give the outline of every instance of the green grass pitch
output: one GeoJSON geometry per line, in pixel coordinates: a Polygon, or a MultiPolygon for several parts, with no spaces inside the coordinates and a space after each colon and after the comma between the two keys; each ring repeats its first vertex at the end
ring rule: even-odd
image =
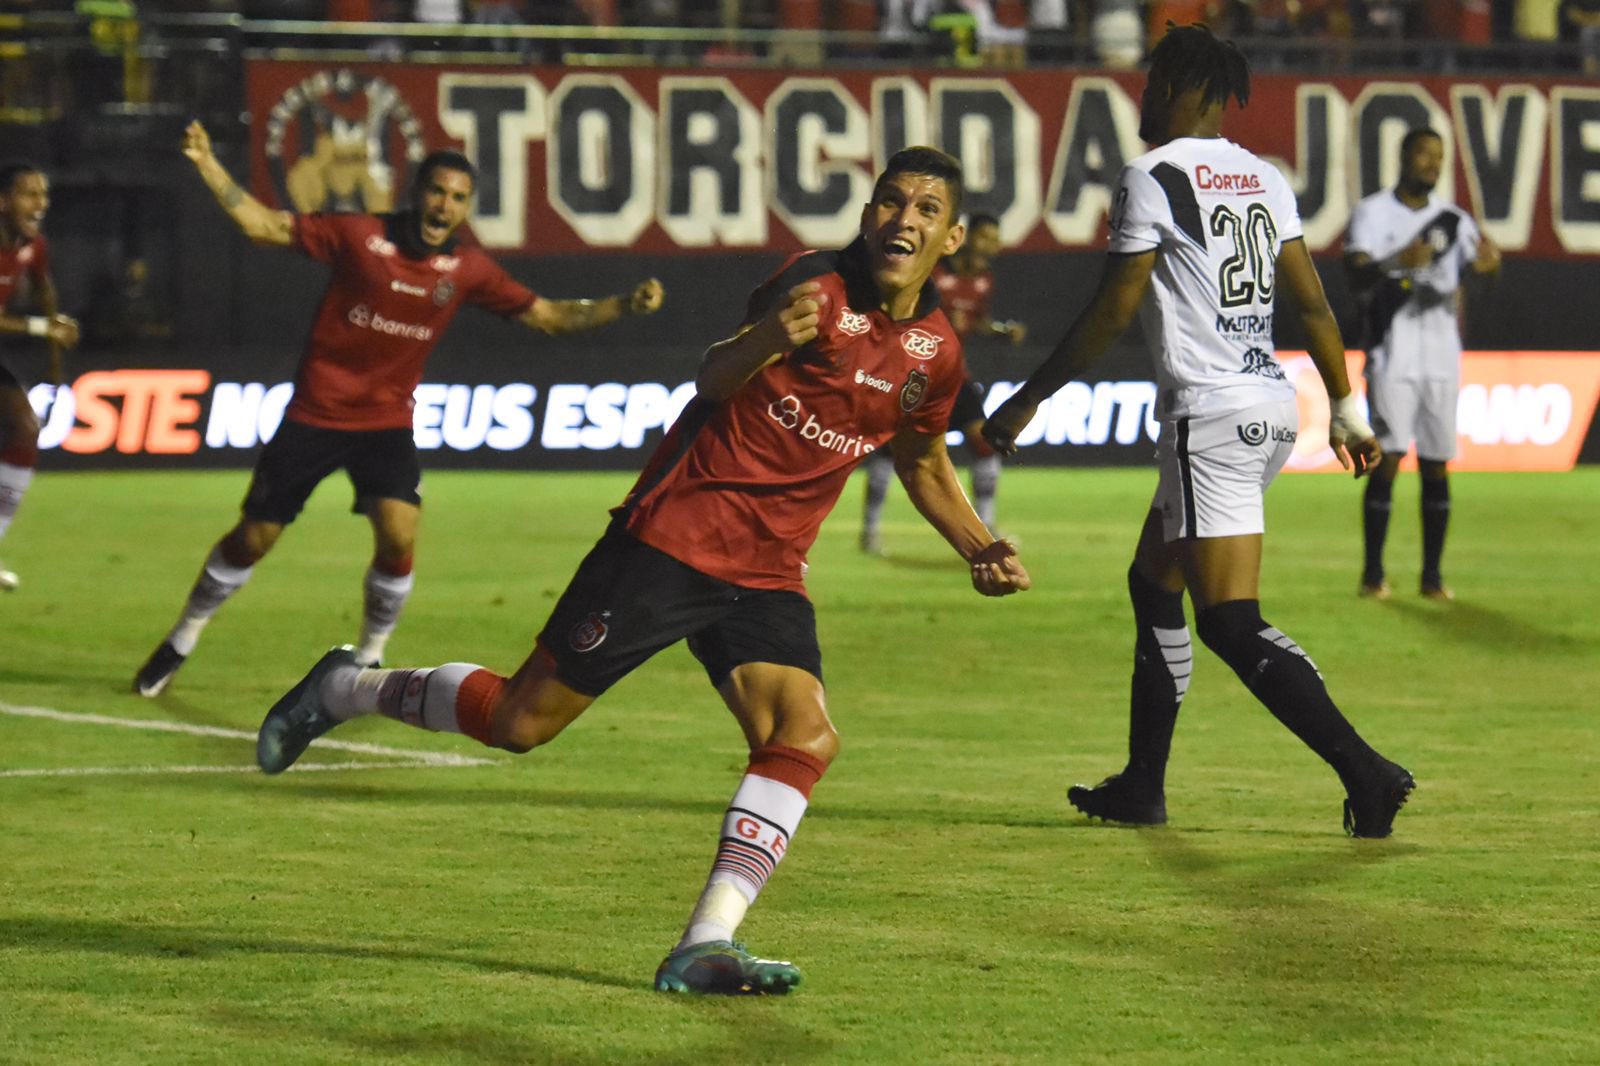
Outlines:
{"type": "MultiPolygon", "coordinates": [[[[648,983],[704,881],[722,810],[745,763],[738,732],[686,650],[672,648],[625,681],[555,743],[523,758],[372,719],[333,734],[376,751],[313,748],[305,762],[336,768],[269,779],[253,771],[250,738],[264,710],[328,645],[354,639],[369,533],[331,480],[244,591],[223,610],[166,696],[149,702],[128,693],[132,673],[169,626],[209,546],[232,520],[244,473],[45,474],[1,547],[24,584],[0,602],[0,1058],[29,1063],[1263,1063],[1600,1061],[1600,753],[1594,709],[1600,686],[1600,469],[1557,475],[1458,475],[1446,574],[1461,598],[1443,606],[1416,597],[1416,476],[1399,483],[1389,556],[1394,601],[1358,601],[1359,488],[1345,478],[1285,476],[1269,494],[1263,613],[1311,653],[1357,728],[1421,782],[1390,841],[1344,839],[1338,782],[1202,650],[1176,735],[1165,830],[1136,831],[1091,824],[1065,806],[1067,784],[1098,779],[1123,763],[1131,632],[1123,575],[1154,480],[1151,472],[1020,468],[1001,484],[1001,516],[1036,580],[1032,593],[988,602],[968,589],[963,568],[896,494],[886,519],[887,559],[857,554],[858,479],[811,555],[832,712],[845,743],[785,861],[742,930],[755,950],[801,963],[807,982],[787,1000],[699,1001],[653,994],[648,983]]],[[[468,661],[514,669],[629,477],[431,472],[416,589],[388,658],[396,665],[468,661]]]]}

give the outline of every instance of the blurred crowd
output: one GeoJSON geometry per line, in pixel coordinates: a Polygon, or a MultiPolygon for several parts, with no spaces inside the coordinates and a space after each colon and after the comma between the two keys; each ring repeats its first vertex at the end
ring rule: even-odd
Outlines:
{"type": "Polygon", "coordinates": [[[929,38],[953,41],[957,54],[978,61],[1024,60],[1028,44],[1043,41],[1070,48],[1069,57],[1121,67],[1137,63],[1168,23],[1207,22],[1225,36],[1266,43],[1276,40],[1338,46],[1344,42],[1453,42],[1465,45],[1579,43],[1587,74],[1600,74],[1600,0],[0,0],[0,13],[72,11],[102,20],[176,14],[239,14],[252,19],[337,21],[343,23],[417,23],[464,26],[572,25],[596,27],[850,31],[877,38],[889,58],[929,38]]]}

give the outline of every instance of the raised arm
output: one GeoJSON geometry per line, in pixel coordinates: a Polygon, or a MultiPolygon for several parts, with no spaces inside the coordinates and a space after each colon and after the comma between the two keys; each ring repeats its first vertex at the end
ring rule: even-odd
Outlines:
{"type": "Polygon", "coordinates": [[[1277,260],[1276,275],[1281,290],[1286,290],[1297,306],[1300,323],[1307,338],[1308,352],[1322,379],[1330,400],[1329,445],[1344,468],[1349,469],[1358,477],[1377,464],[1383,455],[1372,430],[1360,414],[1351,391],[1346,367],[1344,343],[1314,265],[1302,239],[1297,238],[1284,244],[1277,260]]]}
{"type": "Polygon", "coordinates": [[[293,215],[289,212],[270,209],[244,191],[232,178],[214,155],[208,133],[198,121],[192,121],[185,131],[182,151],[194,164],[200,176],[220,204],[247,238],[258,244],[270,246],[289,246],[293,232],[293,215]]]}
{"type": "Polygon", "coordinates": [[[568,334],[582,332],[614,322],[627,315],[650,315],[660,309],[664,300],[664,288],[659,280],[652,278],[640,283],[632,292],[593,299],[538,299],[519,317],[519,321],[530,328],[552,335],[568,334]]]}
{"type": "Polygon", "coordinates": [[[971,566],[971,578],[975,589],[986,596],[1002,596],[1031,588],[1031,579],[1017,557],[1015,547],[1005,540],[997,540],[980,520],[962,490],[941,434],[931,435],[907,429],[898,434],[891,443],[895,469],[914,505],[926,520],[971,566]]]}
{"type": "Polygon", "coordinates": [[[1034,416],[1039,405],[1094,363],[1131,323],[1151,279],[1158,251],[1152,250],[1133,255],[1110,255],[1094,297],[1044,363],[1035,370],[1026,383],[990,416],[983,431],[984,438],[1001,453],[1012,454],[1016,449],[1015,441],[1034,416]]]}
{"type": "Polygon", "coordinates": [[[729,338],[712,345],[704,355],[696,377],[697,394],[711,401],[726,399],[762,369],[817,337],[826,297],[819,295],[822,285],[815,280],[792,287],[782,302],[761,319],[729,338]]]}

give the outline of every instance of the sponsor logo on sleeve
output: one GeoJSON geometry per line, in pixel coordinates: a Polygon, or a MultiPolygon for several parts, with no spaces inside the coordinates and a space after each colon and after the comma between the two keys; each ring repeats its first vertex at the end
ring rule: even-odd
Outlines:
{"type": "Polygon", "coordinates": [[[914,327],[902,335],[902,344],[906,352],[914,358],[925,361],[930,360],[937,355],[941,337],[919,327],[914,327]]]}

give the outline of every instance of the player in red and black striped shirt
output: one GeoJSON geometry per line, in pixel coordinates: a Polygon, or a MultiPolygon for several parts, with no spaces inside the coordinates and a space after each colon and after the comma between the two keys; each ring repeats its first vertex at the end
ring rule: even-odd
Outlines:
{"type": "Polygon", "coordinates": [[[959,245],[960,164],[939,150],[917,147],[894,155],[862,214],[860,239],[842,251],[798,255],[755,291],[738,332],[708,349],[697,377],[698,394],[673,426],[558,602],[529,659],[509,679],[467,662],[420,670],[358,669],[348,648],[333,650],[267,714],[258,741],[258,762],[270,774],[288,768],[315,737],[357,714],[378,713],[424,728],[461,733],[493,746],[523,753],[554,738],[609,687],[661,649],[684,639],[738,722],[750,747],[750,763],[724,817],[712,873],[682,938],[655,974],[657,990],[724,994],[788,992],[801,978],[793,964],[756,958],[731,942],[734,931],[788,847],[815,785],[838,751],[838,738],[826,710],[814,614],[804,589],[805,555],[857,463],[886,446],[913,502],[969,565],[972,583],[984,595],[1007,595],[1030,585],[1011,545],[993,539],[964,497],[944,446],[945,429],[964,371],[958,340],[928,279],[936,261],[959,245]]]}
{"type": "MultiPolygon", "coordinates": [[[[58,313],[56,292],[50,274],[48,245],[42,233],[42,224],[49,207],[49,184],[46,175],[32,164],[16,163],[0,167],[0,338],[26,337],[43,339],[49,347],[51,380],[59,385],[61,374],[61,350],[75,346],[79,338],[79,325],[69,316],[58,313]]],[[[0,363],[0,538],[5,534],[32,479],[37,460],[37,443],[40,426],[21,381],[0,363]]],[[[9,591],[18,587],[17,574],[0,564],[0,590],[9,591]]]]}
{"type": "Polygon", "coordinates": [[[213,155],[206,131],[195,122],[186,131],[183,150],[240,230],[258,244],[293,248],[334,268],[296,376],[294,394],[280,428],[259,457],[239,520],[211,551],[176,624],[135,676],[134,690],[151,698],[164,691],[220,605],[243,585],[321,480],[343,467],[355,486],[355,510],[367,516],[374,531],[374,553],[364,581],[364,616],[357,656],[364,663],[377,664],[412,586],[412,558],[420,516],[420,469],[412,429],[413,394],[432,349],[458,310],[470,303],[550,335],[601,327],[628,314],[650,314],[659,308],[664,294],[656,279],[645,280],[630,293],[596,300],[543,299],[511,278],[482,251],[456,245],[455,233],[470,214],[477,173],[466,157],[451,151],[434,152],[418,166],[411,210],[392,215],[300,215],[268,208],[241,190],[213,155]]]}

